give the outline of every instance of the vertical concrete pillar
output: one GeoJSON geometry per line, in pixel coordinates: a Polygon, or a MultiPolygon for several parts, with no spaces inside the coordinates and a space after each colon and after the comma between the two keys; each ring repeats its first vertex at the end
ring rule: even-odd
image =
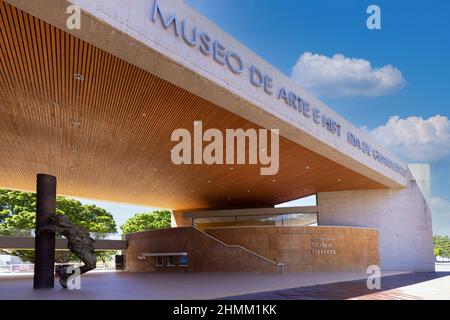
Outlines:
{"type": "Polygon", "coordinates": [[[401,271],[434,272],[435,268],[433,246],[432,215],[429,206],[412,174],[410,173],[407,187],[402,189],[359,190],[355,191],[324,192],[318,194],[319,213],[321,225],[349,226],[375,228],[379,230],[379,244],[381,268],[387,271],[401,271]]]}
{"type": "Polygon", "coordinates": [[[55,235],[53,232],[47,231],[39,233],[38,229],[47,224],[50,217],[54,215],[56,211],[56,177],[43,174],[38,174],[37,177],[36,227],[35,248],[34,284],[34,289],[54,288],[54,274],[55,252],[55,235]]]}
{"type": "Polygon", "coordinates": [[[184,211],[182,210],[178,210],[176,211],[172,211],[171,218],[171,226],[172,228],[179,227],[188,227],[192,226],[192,219],[190,218],[185,218],[184,215],[184,211]]]}

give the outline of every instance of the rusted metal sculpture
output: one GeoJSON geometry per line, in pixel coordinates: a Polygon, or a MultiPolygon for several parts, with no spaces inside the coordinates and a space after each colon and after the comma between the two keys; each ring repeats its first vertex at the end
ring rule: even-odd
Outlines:
{"type": "MultiPolygon", "coordinates": [[[[39,229],[39,232],[44,231],[50,231],[62,235],[68,239],[68,249],[80,259],[85,264],[80,269],[80,274],[83,274],[95,268],[96,266],[97,258],[95,253],[94,244],[95,240],[91,238],[89,232],[84,228],[73,224],[67,216],[63,215],[56,215],[51,217],[49,223],[39,229]]],[[[60,269],[60,284],[65,288],[67,288],[67,280],[72,274],[67,272],[68,265],[60,269]]]]}
{"type": "MultiPolygon", "coordinates": [[[[54,233],[48,232],[43,232],[41,233],[37,233],[35,239],[35,256],[33,288],[36,289],[43,289],[54,288],[54,275],[55,253],[55,237],[54,233]]],[[[37,177],[36,210],[36,226],[35,230],[38,231],[41,227],[45,225],[50,217],[54,216],[56,209],[56,177],[44,174],[38,174],[37,177]]]]}

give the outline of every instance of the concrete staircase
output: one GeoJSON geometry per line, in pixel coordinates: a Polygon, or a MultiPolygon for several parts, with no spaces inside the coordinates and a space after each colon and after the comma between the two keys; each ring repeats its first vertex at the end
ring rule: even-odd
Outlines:
{"type": "Polygon", "coordinates": [[[173,272],[181,269],[165,266],[156,266],[152,259],[138,259],[144,254],[170,253],[177,252],[186,252],[188,255],[188,266],[182,269],[185,271],[196,272],[250,272],[279,274],[284,273],[284,264],[277,263],[248,249],[238,245],[234,245],[226,243],[210,234],[194,227],[182,227],[176,228],[155,230],[136,233],[127,235],[128,246],[127,253],[127,270],[134,272],[173,272]]]}
{"type": "Polygon", "coordinates": [[[284,273],[284,263],[282,263],[276,262],[265,257],[240,245],[231,244],[220,238],[216,235],[208,230],[204,230],[194,227],[196,230],[217,241],[228,247],[234,247],[247,252],[252,255],[257,257],[276,266],[278,270],[277,273],[282,274],[284,273]]]}

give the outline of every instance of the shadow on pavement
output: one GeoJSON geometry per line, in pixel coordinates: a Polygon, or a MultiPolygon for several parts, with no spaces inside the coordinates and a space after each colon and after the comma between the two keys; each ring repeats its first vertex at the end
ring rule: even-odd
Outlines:
{"type": "MultiPolygon", "coordinates": [[[[387,291],[428,281],[448,276],[450,276],[450,272],[436,272],[432,273],[412,273],[397,275],[382,277],[381,282],[382,289],[378,290],[370,290],[367,288],[366,279],[343,282],[290,289],[264,292],[224,298],[220,300],[342,300],[380,293],[387,291]]],[[[379,299],[390,298],[389,296],[378,295],[379,299]]],[[[416,298],[406,296],[402,298],[416,298]]]]}

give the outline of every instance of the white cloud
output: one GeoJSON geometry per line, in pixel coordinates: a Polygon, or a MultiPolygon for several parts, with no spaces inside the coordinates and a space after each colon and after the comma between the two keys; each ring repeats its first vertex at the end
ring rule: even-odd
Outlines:
{"type": "Polygon", "coordinates": [[[387,65],[380,68],[374,68],[369,61],[362,59],[348,58],[341,54],[336,54],[332,57],[306,52],[299,59],[293,68],[291,76],[295,81],[313,93],[322,96],[332,97],[349,96],[364,96],[375,97],[391,93],[403,87],[406,83],[400,71],[392,65],[387,65]]]}
{"type": "Polygon", "coordinates": [[[440,197],[433,197],[431,200],[431,204],[433,211],[442,212],[446,212],[450,213],[450,202],[440,197]]]}
{"type": "Polygon", "coordinates": [[[444,159],[450,157],[450,120],[445,116],[438,115],[425,119],[418,117],[409,117],[403,120],[398,116],[394,116],[389,119],[386,124],[379,127],[371,131],[371,133],[375,140],[389,148],[405,160],[412,162],[432,162],[444,159]]]}
{"type": "Polygon", "coordinates": [[[434,197],[431,201],[431,205],[433,221],[433,233],[440,235],[450,235],[450,202],[447,200],[440,197],[434,197]]]}

